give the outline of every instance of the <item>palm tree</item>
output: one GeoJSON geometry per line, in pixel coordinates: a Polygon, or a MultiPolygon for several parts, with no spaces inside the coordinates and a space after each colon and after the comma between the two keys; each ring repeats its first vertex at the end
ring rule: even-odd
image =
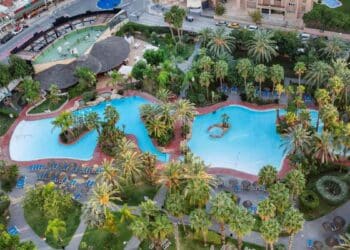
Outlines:
{"type": "Polygon", "coordinates": [[[97,175],[96,180],[101,183],[107,183],[107,184],[112,186],[115,189],[120,190],[121,188],[120,181],[120,177],[117,169],[114,164],[114,159],[110,160],[103,159],[102,166],[104,170],[104,171],[97,175]]]}
{"type": "Polygon", "coordinates": [[[216,196],[212,197],[211,202],[210,200],[211,207],[210,212],[212,216],[219,224],[220,225],[221,239],[223,246],[225,243],[225,224],[229,222],[231,217],[233,213],[233,209],[235,208],[235,205],[230,195],[224,192],[219,192],[216,196]]]}
{"type": "Polygon", "coordinates": [[[209,41],[212,36],[212,34],[213,30],[211,28],[207,27],[200,30],[199,35],[199,39],[204,47],[207,47],[207,45],[209,41]]]}
{"type": "Polygon", "coordinates": [[[223,88],[223,81],[228,74],[228,64],[227,62],[223,60],[219,60],[214,66],[214,68],[216,79],[218,79],[220,82],[221,91],[223,88]]]}
{"type": "Polygon", "coordinates": [[[209,41],[207,45],[208,50],[213,56],[217,58],[221,55],[228,53],[230,54],[234,45],[234,37],[230,36],[226,31],[227,30],[223,27],[219,27],[221,28],[218,28],[213,32],[212,33],[209,41]]]}
{"type": "Polygon", "coordinates": [[[321,49],[322,54],[326,57],[330,59],[336,59],[344,56],[344,51],[346,47],[345,43],[338,37],[332,37],[331,39],[326,42],[326,46],[325,47],[321,49]]]}
{"type": "Polygon", "coordinates": [[[165,122],[162,121],[158,119],[151,119],[153,120],[148,120],[146,124],[147,130],[152,137],[159,138],[165,135],[167,131],[167,127],[165,123],[165,122]]]}
{"type": "Polygon", "coordinates": [[[167,102],[170,95],[170,91],[168,89],[164,88],[160,88],[157,93],[157,95],[156,95],[158,99],[164,103],[167,102]]]}
{"type": "Polygon", "coordinates": [[[280,183],[276,183],[269,188],[268,190],[269,194],[269,198],[274,205],[275,205],[277,213],[280,215],[284,213],[285,210],[291,206],[290,199],[289,191],[285,184],[278,182],[280,183]]]}
{"type": "Polygon", "coordinates": [[[284,80],[284,69],[281,65],[275,64],[270,68],[270,77],[273,83],[273,90],[274,90],[276,85],[280,83],[284,80]]]}
{"type": "Polygon", "coordinates": [[[196,232],[196,234],[202,233],[204,244],[205,248],[207,245],[207,238],[208,230],[212,223],[211,222],[205,210],[203,209],[196,209],[191,212],[189,217],[190,223],[191,228],[196,232]]]}
{"type": "Polygon", "coordinates": [[[340,95],[344,88],[345,87],[343,82],[341,78],[340,77],[335,75],[329,79],[329,86],[331,93],[331,101],[333,105],[336,99],[340,95]]]}
{"type": "Polygon", "coordinates": [[[260,202],[259,201],[257,212],[261,220],[265,221],[270,220],[270,219],[275,217],[276,213],[276,208],[274,204],[272,203],[270,199],[266,199],[260,202]]]}
{"type": "Polygon", "coordinates": [[[195,105],[188,100],[186,99],[180,99],[175,102],[174,107],[175,112],[174,114],[175,120],[177,120],[181,121],[182,126],[187,125],[191,122],[192,122],[197,112],[196,111],[195,105]]]}
{"type": "Polygon", "coordinates": [[[251,61],[247,58],[242,58],[244,59],[240,59],[237,61],[236,68],[237,70],[239,75],[244,79],[244,86],[246,90],[247,84],[247,78],[249,77],[252,70],[252,65],[251,61]]]}
{"type": "Polygon", "coordinates": [[[179,193],[181,192],[172,192],[174,193],[170,193],[166,200],[166,202],[165,206],[167,211],[172,215],[180,219],[183,226],[184,233],[186,231],[185,228],[185,224],[183,220],[183,218],[186,213],[186,205],[185,200],[182,194],[179,193]]]}
{"type": "Polygon", "coordinates": [[[118,122],[119,118],[119,114],[117,110],[112,106],[107,106],[104,111],[104,119],[113,126],[118,122]]]}
{"type": "Polygon", "coordinates": [[[249,57],[253,58],[256,62],[261,63],[267,63],[271,61],[273,57],[277,56],[278,54],[275,48],[276,47],[276,43],[273,39],[272,41],[273,34],[272,32],[265,30],[260,30],[256,31],[252,39],[248,43],[248,53],[249,57]]]}
{"type": "Polygon", "coordinates": [[[123,223],[127,221],[132,221],[135,217],[132,213],[132,211],[128,206],[127,204],[123,204],[123,206],[119,209],[120,219],[120,223],[123,223]]]}
{"type": "Polygon", "coordinates": [[[297,62],[294,67],[294,72],[298,77],[298,84],[300,87],[301,81],[301,77],[304,73],[305,75],[306,70],[307,70],[306,66],[304,62],[297,62]]]}
{"type": "Polygon", "coordinates": [[[332,67],[334,71],[334,75],[339,76],[342,80],[342,81],[345,85],[344,89],[343,90],[345,98],[345,105],[348,105],[348,98],[347,98],[349,90],[350,84],[350,70],[348,66],[348,64],[345,59],[337,59],[332,61],[332,67]]]}
{"type": "Polygon", "coordinates": [[[206,88],[207,98],[208,100],[209,98],[209,87],[212,80],[212,76],[209,72],[205,71],[204,71],[200,74],[199,81],[199,82],[201,86],[206,88]]]}
{"type": "Polygon", "coordinates": [[[279,235],[281,231],[281,227],[279,223],[276,219],[269,219],[271,220],[264,221],[263,220],[262,225],[260,228],[261,236],[264,240],[266,243],[266,248],[267,250],[269,245],[270,246],[270,250],[273,250],[274,248],[273,244],[278,240],[279,235]]]}
{"type": "Polygon", "coordinates": [[[119,153],[116,158],[118,158],[120,155],[122,158],[122,154],[129,151],[136,151],[137,147],[135,143],[134,142],[130,140],[125,137],[123,137],[119,142],[118,146],[118,151],[119,153]]]}
{"type": "Polygon", "coordinates": [[[238,249],[240,250],[242,249],[243,237],[248,234],[250,234],[254,227],[255,223],[255,219],[246,209],[239,207],[234,211],[234,213],[229,224],[230,225],[230,229],[236,234],[238,243],[238,249]]]}
{"type": "Polygon", "coordinates": [[[75,75],[78,79],[79,84],[80,88],[81,89],[83,90],[87,88],[93,87],[96,83],[97,82],[96,75],[92,70],[86,67],[80,67],[76,69],[75,74],[75,75]]]}
{"type": "Polygon", "coordinates": [[[323,121],[324,125],[324,129],[328,129],[327,130],[334,127],[337,123],[339,119],[339,113],[337,109],[334,105],[330,104],[327,104],[323,106],[319,112],[321,120],[323,121]]]}
{"type": "Polygon", "coordinates": [[[57,85],[53,84],[50,87],[49,91],[48,100],[49,100],[51,105],[57,104],[60,100],[60,97],[61,91],[58,87],[57,85]]]}
{"type": "Polygon", "coordinates": [[[332,68],[326,63],[322,61],[316,61],[311,64],[309,69],[307,73],[306,72],[305,80],[306,78],[308,84],[312,86],[316,85],[316,88],[322,87],[327,81],[332,73],[332,68]]]}
{"type": "Polygon", "coordinates": [[[71,112],[65,111],[63,111],[52,121],[53,129],[58,128],[59,128],[61,129],[61,133],[65,134],[68,133],[72,135],[73,135],[73,132],[71,128],[74,122],[71,112]]]}
{"type": "Polygon", "coordinates": [[[286,185],[290,191],[292,200],[293,200],[303,192],[306,186],[306,180],[304,175],[302,171],[298,169],[294,169],[287,174],[285,179],[286,185]]]}
{"type": "Polygon", "coordinates": [[[124,78],[122,74],[115,70],[113,70],[108,72],[108,76],[112,79],[109,81],[108,80],[108,85],[110,85],[114,88],[117,87],[120,82],[123,81],[124,78]]]}
{"type": "Polygon", "coordinates": [[[280,101],[280,99],[283,92],[284,94],[285,90],[283,85],[279,83],[279,85],[278,83],[275,87],[275,91],[277,92],[278,97],[278,101],[280,101]]]}
{"type": "Polygon", "coordinates": [[[261,97],[262,89],[262,83],[266,80],[267,74],[267,67],[263,64],[258,64],[254,69],[254,75],[255,81],[259,83],[259,91],[261,97]]]}
{"type": "Polygon", "coordinates": [[[141,170],[142,166],[138,151],[127,150],[127,151],[122,152],[120,153],[118,158],[117,159],[117,166],[119,170],[121,175],[126,182],[126,183],[130,184],[130,183],[134,184],[136,183],[136,179],[142,174],[141,170]]]}
{"type": "Polygon", "coordinates": [[[154,238],[155,246],[156,249],[161,249],[163,248],[159,248],[164,240],[173,233],[174,229],[174,228],[171,222],[168,217],[164,215],[159,215],[161,216],[157,216],[152,224],[152,228],[151,235],[152,233],[152,238],[154,238]]]}
{"type": "Polygon", "coordinates": [[[284,143],[281,145],[285,148],[284,152],[287,153],[292,154],[303,155],[306,153],[308,153],[311,147],[311,140],[312,138],[309,131],[305,129],[302,125],[298,125],[293,127],[288,128],[287,133],[286,139],[284,143]]]}
{"type": "Polygon", "coordinates": [[[101,123],[100,118],[97,112],[89,112],[85,117],[84,123],[85,121],[85,126],[90,130],[96,129],[97,132],[100,137],[101,131],[100,126],[101,128],[101,123]]]}
{"type": "MultiPolygon", "coordinates": [[[[321,108],[330,102],[330,97],[328,91],[325,89],[317,89],[315,92],[315,97],[319,107],[319,109],[323,109],[321,108]]],[[[320,112],[318,112],[317,122],[316,127],[316,131],[318,131],[319,125],[320,116],[320,112]]]]}
{"type": "Polygon", "coordinates": [[[66,232],[66,223],[63,221],[57,218],[48,221],[48,224],[45,233],[46,236],[51,235],[52,235],[53,239],[57,242],[59,241],[62,242],[62,234],[63,236],[66,232]]]}
{"type": "Polygon", "coordinates": [[[314,147],[313,145],[314,150],[313,155],[316,159],[320,160],[322,164],[325,163],[332,162],[336,160],[336,156],[334,153],[334,148],[332,144],[332,136],[329,132],[325,131],[320,135],[316,134],[315,134],[313,138],[314,138],[314,147]]]}
{"type": "Polygon", "coordinates": [[[276,168],[270,165],[264,165],[260,170],[258,174],[258,181],[260,185],[264,185],[267,187],[268,187],[277,182],[277,176],[278,172],[276,168]]]}
{"type": "Polygon", "coordinates": [[[292,248],[292,244],[294,236],[297,233],[301,230],[302,230],[304,222],[303,214],[301,213],[297,210],[293,208],[291,208],[285,212],[283,219],[283,227],[288,234],[290,235],[289,240],[288,246],[288,250],[291,250],[292,248]]]}
{"type": "Polygon", "coordinates": [[[177,162],[171,161],[166,165],[164,170],[163,171],[159,180],[159,184],[160,183],[168,188],[169,188],[170,193],[172,193],[180,189],[180,188],[183,183],[184,179],[185,179],[184,174],[185,168],[184,170],[184,165],[177,162]]]}
{"type": "Polygon", "coordinates": [[[186,186],[184,192],[185,197],[188,201],[188,204],[195,207],[200,208],[204,207],[210,198],[210,190],[211,192],[209,185],[203,180],[190,180],[186,186]]]}
{"type": "Polygon", "coordinates": [[[299,120],[302,126],[306,129],[310,126],[310,124],[311,118],[310,113],[308,109],[301,109],[299,113],[299,120]]]}

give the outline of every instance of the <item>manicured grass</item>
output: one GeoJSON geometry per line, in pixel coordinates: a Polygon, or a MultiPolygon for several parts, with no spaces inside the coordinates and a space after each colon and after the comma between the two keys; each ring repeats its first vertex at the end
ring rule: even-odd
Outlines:
{"type": "Polygon", "coordinates": [[[79,249],[83,250],[84,249],[98,250],[100,249],[117,250],[124,249],[125,245],[124,242],[126,242],[132,237],[132,233],[129,229],[129,222],[120,223],[120,213],[115,213],[117,224],[117,231],[115,235],[103,229],[88,228],[85,233],[81,242],[79,249]]]}
{"type": "MultiPolygon", "coordinates": [[[[210,231],[208,234],[208,240],[207,247],[205,247],[203,242],[200,240],[198,240],[198,237],[194,237],[193,234],[192,230],[188,227],[186,228],[186,232],[185,234],[181,226],[179,226],[180,240],[180,249],[209,250],[211,245],[212,245],[217,249],[221,249],[221,240],[220,235],[214,232],[210,231]]],[[[243,246],[243,250],[246,247],[251,248],[257,250],[261,250],[265,249],[264,247],[257,245],[244,242],[243,246]]],[[[145,241],[139,246],[143,250],[148,250],[149,248],[150,242],[146,241],[145,241]]],[[[172,245],[167,249],[172,250],[176,250],[175,240],[173,236],[170,240],[172,245]]],[[[227,242],[228,242],[237,246],[237,241],[232,239],[226,238],[227,242]]]]}
{"type": "Polygon", "coordinates": [[[148,197],[149,199],[153,199],[158,190],[158,187],[149,185],[150,184],[144,183],[139,183],[141,184],[136,184],[136,186],[132,185],[123,187],[122,196],[122,200],[120,203],[118,200],[117,204],[122,204],[126,203],[130,206],[136,206],[140,204],[141,202],[145,200],[145,197],[148,197]]]}
{"type": "Polygon", "coordinates": [[[312,210],[306,210],[302,208],[300,209],[304,214],[305,219],[308,220],[314,220],[324,215],[329,213],[350,199],[350,192],[348,195],[347,199],[345,199],[343,203],[336,205],[332,205],[330,204],[324,199],[319,195],[316,189],[316,181],[324,175],[329,175],[338,176],[341,178],[345,175],[344,173],[340,173],[337,171],[338,172],[334,172],[326,173],[317,177],[314,177],[310,179],[307,183],[307,189],[309,189],[317,193],[320,200],[320,204],[319,205],[316,209],[312,210]]]}
{"type": "MultiPolygon", "coordinates": [[[[45,237],[45,232],[47,227],[48,221],[39,209],[35,207],[24,208],[24,215],[26,220],[28,224],[39,237],[45,237]]],[[[63,245],[68,245],[78,226],[80,222],[81,204],[75,203],[71,210],[64,212],[65,216],[63,219],[66,224],[66,233],[63,239],[63,245]]],[[[56,248],[60,248],[62,247],[55,242],[51,237],[47,237],[46,242],[51,246],[56,248]]]]}
{"type": "Polygon", "coordinates": [[[341,11],[349,15],[350,13],[350,1],[348,0],[339,0],[342,2],[342,6],[339,6],[341,7],[334,9],[337,10],[341,11]]]}
{"type": "Polygon", "coordinates": [[[8,116],[0,114],[0,136],[4,135],[8,130],[13,123],[16,119],[17,118],[11,118],[8,116]]]}
{"type": "Polygon", "coordinates": [[[49,110],[54,111],[60,108],[64,103],[67,99],[67,96],[62,96],[59,101],[58,103],[54,104],[50,104],[50,101],[47,99],[41,104],[38,106],[32,109],[29,113],[30,114],[36,114],[46,112],[44,111],[49,110]]]}

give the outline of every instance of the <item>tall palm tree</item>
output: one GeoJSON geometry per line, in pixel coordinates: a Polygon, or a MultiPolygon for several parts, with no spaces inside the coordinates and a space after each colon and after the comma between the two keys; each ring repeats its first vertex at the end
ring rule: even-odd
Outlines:
{"type": "Polygon", "coordinates": [[[344,88],[345,87],[343,82],[341,78],[340,77],[335,75],[329,79],[329,86],[331,93],[331,101],[333,105],[336,99],[340,95],[344,88]]]}
{"type": "Polygon", "coordinates": [[[350,68],[348,67],[349,65],[346,61],[345,59],[337,59],[332,61],[332,67],[334,71],[334,75],[339,76],[342,80],[344,84],[343,94],[345,98],[345,105],[348,105],[348,94],[350,86],[350,68]]]}
{"type": "MultiPolygon", "coordinates": [[[[325,89],[317,89],[315,92],[315,96],[317,103],[319,107],[319,110],[323,108],[323,106],[324,106],[330,102],[330,97],[328,91],[325,89]]],[[[317,122],[316,127],[316,131],[318,131],[319,125],[320,116],[320,112],[318,112],[317,122]]]]}
{"type": "Polygon", "coordinates": [[[219,192],[216,196],[212,197],[210,202],[211,206],[210,212],[213,218],[218,222],[220,226],[221,239],[223,246],[225,243],[225,224],[229,222],[231,217],[233,213],[233,209],[235,208],[235,205],[230,195],[224,192],[219,192]]]}
{"type": "Polygon", "coordinates": [[[307,109],[301,109],[298,115],[300,116],[298,117],[301,124],[304,128],[308,128],[310,126],[311,118],[310,111],[307,109]]]}
{"type": "Polygon", "coordinates": [[[267,67],[263,64],[258,64],[254,69],[254,75],[255,81],[259,83],[259,91],[261,97],[262,89],[262,83],[266,80],[267,74],[267,67]]]}
{"type": "Polygon", "coordinates": [[[71,112],[65,111],[63,111],[52,121],[53,129],[58,127],[59,128],[61,129],[61,133],[68,133],[72,135],[73,135],[73,132],[71,128],[74,122],[71,112]]]}
{"type": "Polygon", "coordinates": [[[193,121],[194,117],[195,116],[197,112],[196,111],[195,105],[188,100],[186,99],[180,99],[176,101],[174,105],[175,113],[174,112],[175,119],[181,121],[182,125],[186,125],[193,121]]]}
{"type": "Polygon", "coordinates": [[[205,210],[203,209],[194,209],[190,214],[189,221],[190,219],[190,226],[197,234],[202,233],[204,244],[205,248],[207,245],[207,238],[208,230],[212,223],[211,222],[205,210]]]}
{"type": "Polygon", "coordinates": [[[209,56],[205,55],[201,57],[198,62],[198,67],[202,70],[207,72],[211,72],[213,64],[214,64],[213,60],[209,56]]]}
{"type": "Polygon", "coordinates": [[[276,168],[271,165],[265,165],[259,170],[258,177],[258,181],[260,185],[264,185],[267,187],[268,187],[277,182],[277,176],[278,172],[276,168]]]}
{"type": "Polygon", "coordinates": [[[204,71],[200,74],[199,81],[199,82],[201,86],[206,88],[207,98],[208,100],[209,98],[209,90],[210,84],[212,80],[212,76],[209,72],[205,71],[204,71]]]}
{"type": "Polygon", "coordinates": [[[336,156],[334,152],[334,148],[332,142],[332,136],[329,132],[325,131],[320,135],[316,134],[315,134],[313,138],[314,138],[314,144],[313,148],[314,150],[313,155],[316,159],[320,160],[322,164],[325,163],[332,162],[336,160],[336,156]]]}
{"type": "Polygon", "coordinates": [[[294,169],[288,173],[285,178],[286,185],[290,191],[292,200],[293,200],[303,192],[306,186],[306,180],[304,175],[302,171],[298,169],[294,169]]]}
{"type": "Polygon", "coordinates": [[[104,118],[110,125],[114,126],[118,121],[120,117],[118,111],[112,106],[107,106],[104,111],[104,118]]]}
{"type": "Polygon", "coordinates": [[[209,185],[203,180],[199,179],[195,179],[193,180],[189,180],[184,190],[184,195],[190,205],[196,207],[200,208],[204,207],[210,198],[210,190],[211,192],[209,185]]]}
{"type": "Polygon", "coordinates": [[[304,62],[297,62],[294,67],[294,72],[298,77],[298,84],[300,87],[301,81],[301,77],[304,73],[305,75],[306,70],[307,70],[306,66],[304,62]]]}
{"type": "Polygon", "coordinates": [[[62,241],[62,234],[63,236],[66,232],[66,223],[63,221],[57,218],[48,221],[48,224],[45,233],[45,235],[52,235],[53,239],[57,242],[60,241],[62,241]]]}
{"type": "Polygon", "coordinates": [[[336,246],[334,247],[335,249],[348,250],[350,249],[350,234],[346,233],[347,234],[344,234],[340,236],[343,241],[339,246],[336,246]]]}
{"type": "Polygon", "coordinates": [[[309,131],[305,129],[302,125],[298,125],[293,127],[288,128],[287,132],[287,136],[284,143],[281,145],[285,148],[284,153],[303,155],[306,153],[308,153],[311,148],[311,142],[312,138],[309,131]]]}
{"type": "Polygon", "coordinates": [[[280,183],[276,183],[269,188],[268,190],[269,194],[269,198],[274,205],[275,205],[277,214],[281,215],[282,214],[283,214],[285,210],[291,206],[290,199],[289,191],[285,184],[278,182],[280,183]]]}
{"type": "Polygon", "coordinates": [[[273,57],[277,56],[278,54],[275,48],[276,47],[276,43],[273,39],[272,41],[273,34],[272,32],[265,30],[260,30],[256,31],[252,39],[248,43],[248,55],[256,61],[256,62],[261,63],[267,63],[271,61],[273,57]]]}
{"type": "Polygon", "coordinates": [[[226,31],[227,30],[223,27],[219,27],[221,28],[217,28],[213,33],[212,31],[211,37],[207,45],[208,50],[214,57],[218,57],[221,55],[228,53],[230,54],[234,45],[234,37],[230,36],[226,31]]]}
{"type": "Polygon", "coordinates": [[[301,213],[297,210],[293,208],[290,208],[290,209],[286,211],[284,215],[282,225],[283,223],[283,227],[290,236],[289,238],[288,249],[289,250],[293,249],[292,248],[292,244],[294,236],[297,233],[301,230],[302,230],[304,222],[303,214],[301,213]]]}
{"type": "Polygon", "coordinates": [[[142,174],[141,168],[142,170],[142,166],[139,153],[136,151],[128,150],[120,153],[118,158],[117,159],[117,166],[123,179],[129,184],[131,183],[134,184],[136,183],[136,179],[142,174]]]}
{"type": "Polygon", "coordinates": [[[167,126],[164,121],[162,121],[158,119],[150,119],[152,120],[148,120],[146,124],[145,123],[148,132],[149,132],[152,137],[159,138],[165,135],[167,131],[167,126]]]}
{"type": "Polygon", "coordinates": [[[269,219],[271,220],[264,221],[263,220],[262,225],[260,228],[261,236],[264,240],[266,243],[266,248],[267,250],[269,245],[270,249],[271,250],[275,249],[274,248],[274,244],[278,239],[279,235],[281,231],[281,227],[279,223],[276,219],[269,219]]]}
{"type": "Polygon", "coordinates": [[[186,208],[185,197],[179,192],[172,192],[174,193],[170,193],[166,200],[166,202],[165,206],[168,212],[174,216],[180,219],[183,226],[184,233],[186,231],[185,228],[185,224],[183,219],[185,214],[186,214],[186,208]]]}
{"type": "Polygon", "coordinates": [[[272,203],[270,199],[266,199],[260,202],[259,201],[257,212],[261,220],[265,221],[270,220],[270,219],[275,217],[276,213],[276,208],[274,204],[272,203]]]}
{"type": "Polygon", "coordinates": [[[325,131],[326,129],[328,130],[334,127],[337,123],[339,119],[339,113],[337,109],[334,105],[330,104],[326,104],[321,108],[319,112],[321,120],[323,121],[325,131]]]}
{"type": "Polygon", "coordinates": [[[248,213],[248,211],[242,207],[238,207],[235,211],[230,221],[229,225],[231,230],[236,234],[238,243],[238,249],[240,250],[242,249],[243,241],[243,237],[248,234],[250,234],[254,227],[255,223],[255,219],[252,214],[248,213]]]}
{"type": "Polygon", "coordinates": [[[332,37],[332,38],[328,40],[325,44],[326,45],[325,47],[321,49],[322,54],[326,57],[330,59],[335,59],[339,58],[344,57],[344,53],[346,48],[346,44],[338,37],[332,37]]]}
{"type": "Polygon", "coordinates": [[[237,61],[236,68],[238,73],[244,80],[244,86],[246,90],[247,84],[247,78],[250,76],[252,69],[253,66],[251,62],[248,58],[242,58],[244,59],[240,59],[237,61]]]}
{"type": "Polygon", "coordinates": [[[333,70],[332,70],[331,66],[326,63],[322,61],[316,61],[311,64],[307,73],[306,72],[305,79],[306,79],[308,84],[312,86],[316,86],[317,89],[323,86],[328,80],[331,75],[333,70]]]}
{"type": "Polygon", "coordinates": [[[270,76],[271,80],[273,83],[273,90],[274,90],[276,85],[280,83],[284,80],[284,69],[281,65],[277,64],[274,64],[270,69],[270,76]]]}
{"type": "Polygon", "coordinates": [[[179,163],[179,162],[172,161],[167,164],[166,164],[165,168],[162,172],[161,176],[159,180],[159,183],[166,186],[168,189],[169,187],[170,193],[176,192],[174,191],[179,190],[182,185],[185,178],[184,175],[184,165],[179,163]]]}
{"type": "Polygon", "coordinates": [[[101,183],[107,183],[107,184],[112,186],[115,189],[120,190],[121,188],[120,181],[120,177],[117,169],[114,164],[114,159],[110,160],[103,159],[102,166],[104,170],[104,171],[97,175],[96,180],[101,183]]]}
{"type": "Polygon", "coordinates": [[[227,62],[223,60],[219,60],[214,66],[215,76],[220,82],[221,91],[223,88],[223,81],[228,74],[228,64],[227,62]]]}
{"type": "Polygon", "coordinates": [[[123,153],[130,151],[135,151],[137,148],[136,144],[132,141],[128,139],[125,137],[123,137],[119,142],[118,147],[118,149],[119,155],[116,157],[117,159],[120,154],[122,156],[123,153]]]}
{"type": "Polygon", "coordinates": [[[204,47],[206,47],[212,35],[213,30],[211,28],[207,27],[200,30],[199,35],[199,39],[204,47]]]}

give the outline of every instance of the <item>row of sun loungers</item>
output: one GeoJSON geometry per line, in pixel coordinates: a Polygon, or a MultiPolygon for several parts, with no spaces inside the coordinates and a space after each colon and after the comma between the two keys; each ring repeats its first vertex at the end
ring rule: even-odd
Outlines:
{"type": "Polygon", "coordinates": [[[26,178],[25,176],[21,176],[17,181],[16,186],[16,188],[21,189],[23,189],[26,183],[26,178]]]}

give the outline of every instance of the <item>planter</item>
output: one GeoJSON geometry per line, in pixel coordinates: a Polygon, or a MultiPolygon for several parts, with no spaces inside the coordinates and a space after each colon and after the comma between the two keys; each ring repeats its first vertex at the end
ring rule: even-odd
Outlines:
{"type": "Polygon", "coordinates": [[[87,133],[91,131],[85,126],[83,126],[81,127],[73,128],[73,132],[74,136],[70,134],[66,133],[62,133],[59,135],[59,139],[60,143],[67,145],[71,145],[75,143],[82,137],[87,133]]]}
{"type": "Polygon", "coordinates": [[[227,132],[230,127],[231,126],[224,126],[223,122],[218,124],[215,124],[208,127],[207,132],[208,132],[210,137],[213,138],[222,138],[227,132]]]}

